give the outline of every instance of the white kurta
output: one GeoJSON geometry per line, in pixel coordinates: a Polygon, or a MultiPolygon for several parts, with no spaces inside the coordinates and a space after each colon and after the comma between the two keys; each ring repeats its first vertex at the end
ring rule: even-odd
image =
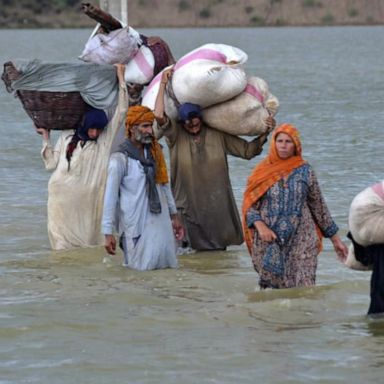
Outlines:
{"type": "Polygon", "coordinates": [[[104,239],[100,231],[104,192],[108,162],[112,143],[115,135],[125,118],[128,102],[127,90],[125,84],[120,84],[119,89],[119,96],[118,105],[108,126],[101,134],[96,142],[88,141],[82,148],[79,142],[72,156],[69,171],[66,156],[66,148],[72,137],[74,130],[62,131],[59,139],[54,148],[49,141],[43,143],[42,156],[47,170],[54,170],[48,185],[48,233],[51,247],[56,250],[70,249],[77,247],[89,247],[103,245],[104,239]]]}
{"type": "Polygon", "coordinates": [[[102,224],[102,234],[117,234],[122,237],[124,252],[125,266],[138,270],[146,270],[166,268],[173,268],[177,266],[176,251],[176,245],[170,215],[177,212],[169,184],[163,185],[157,185],[161,206],[161,213],[157,214],[151,213],[149,207],[148,195],[146,189],[146,178],[143,167],[139,161],[128,157],[122,153],[113,153],[110,158],[104,203],[104,208],[102,224]]]}

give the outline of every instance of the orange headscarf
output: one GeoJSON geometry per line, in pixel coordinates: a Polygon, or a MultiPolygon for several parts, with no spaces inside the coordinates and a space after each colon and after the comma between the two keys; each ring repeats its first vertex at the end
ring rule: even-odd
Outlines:
{"type": "Polygon", "coordinates": [[[254,169],[251,175],[248,179],[243,201],[242,214],[243,227],[246,244],[250,253],[251,253],[254,236],[254,229],[248,227],[246,223],[246,215],[251,206],[259,200],[267,191],[274,184],[281,179],[289,175],[292,171],[305,163],[305,161],[302,157],[302,149],[299,132],[295,127],[289,124],[282,124],[274,131],[272,137],[268,155],[254,169]],[[295,155],[287,159],[281,159],[278,155],[276,148],[276,139],[279,133],[285,133],[291,137],[295,145],[295,155]]]}
{"type": "MultiPolygon", "coordinates": [[[[125,124],[126,130],[126,136],[129,138],[132,127],[139,124],[146,122],[154,123],[155,116],[151,109],[147,107],[139,105],[129,107],[127,112],[125,124]]],[[[151,152],[156,165],[156,183],[161,184],[165,184],[169,182],[167,168],[162,149],[161,145],[157,141],[157,140],[153,138],[151,146],[151,152]]]]}

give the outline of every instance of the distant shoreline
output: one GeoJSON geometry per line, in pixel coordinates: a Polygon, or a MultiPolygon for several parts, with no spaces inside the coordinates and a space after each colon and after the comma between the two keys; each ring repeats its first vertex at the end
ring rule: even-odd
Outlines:
{"type": "MultiPolygon", "coordinates": [[[[219,29],[238,29],[245,28],[243,29],[256,28],[318,28],[341,27],[383,27],[383,24],[375,24],[343,24],[321,25],[323,24],[303,25],[267,25],[259,26],[241,25],[225,26],[221,25],[199,26],[176,26],[172,25],[152,26],[137,25],[129,24],[136,29],[212,29],[210,28],[219,29]]],[[[67,25],[63,26],[53,23],[52,25],[48,24],[46,25],[30,26],[25,24],[8,26],[0,26],[0,30],[27,30],[50,29],[54,30],[65,29],[80,29],[82,30],[95,28],[96,24],[90,25],[67,25]]]]}
{"type": "MultiPolygon", "coordinates": [[[[235,2],[227,0],[213,0],[208,2],[204,0],[129,0],[128,18],[133,28],[202,28],[209,27],[220,28],[271,27],[363,26],[379,26],[384,25],[384,0],[356,0],[352,2],[348,0],[239,0],[235,2]]],[[[57,2],[52,2],[47,6],[33,0],[24,0],[23,5],[13,2],[4,2],[0,14],[0,29],[20,29],[39,28],[60,29],[93,28],[97,23],[84,14],[81,6],[82,0],[62,0],[59,7],[57,2]]],[[[93,5],[98,5],[101,1],[90,1],[93,5]]]]}

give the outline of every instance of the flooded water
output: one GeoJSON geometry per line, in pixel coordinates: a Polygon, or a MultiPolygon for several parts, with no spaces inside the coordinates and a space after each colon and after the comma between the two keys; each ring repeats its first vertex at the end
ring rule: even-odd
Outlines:
{"type": "MultiPolygon", "coordinates": [[[[320,257],[316,287],[262,292],[256,290],[257,278],[244,245],[223,252],[199,253],[181,256],[179,269],[140,273],[122,268],[120,259],[109,259],[103,263],[105,255],[102,248],[61,252],[50,251],[46,230],[46,209],[48,173],[44,170],[39,154],[41,143],[19,101],[11,97],[0,84],[0,178],[1,182],[0,197],[0,384],[29,383],[49,384],[74,383],[185,383],[377,383],[382,381],[382,366],[384,362],[384,320],[365,317],[369,302],[369,273],[351,271],[339,264],[328,240],[320,257]]],[[[212,42],[232,44],[244,49],[249,55],[247,71],[266,80],[281,104],[277,122],[291,122],[301,130],[305,158],[314,166],[330,209],[340,228],[340,235],[345,238],[349,205],[354,195],[367,186],[384,178],[383,151],[384,27],[336,27],[332,28],[204,29],[165,29],[140,31],[149,35],[159,35],[168,41],[177,57],[202,44],[212,42]]],[[[47,61],[76,60],[90,32],[86,30],[0,30],[1,63],[14,58],[40,58],[47,61]]],[[[249,161],[230,158],[231,176],[236,197],[240,205],[246,179],[259,158],[249,161]]]]}

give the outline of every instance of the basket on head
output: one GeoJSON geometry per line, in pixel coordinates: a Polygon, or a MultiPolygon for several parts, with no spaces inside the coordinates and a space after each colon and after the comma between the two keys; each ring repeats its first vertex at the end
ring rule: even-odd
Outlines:
{"type": "MultiPolygon", "coordinates": [[[[60,130],[75,129],[81,121],[84,114],[88,108],[88,104],[84,102],[79,92],[57,92],[26,90],[17,90],[16,95],[20,100],[24,109],[37,127],[56,130],[60,130]]],[[[4,70],[1,78],[4,82],[8,92],[12,92],[12,82],[21,76],[12,63],[11,61],[4,64],[4,70]]]]}

